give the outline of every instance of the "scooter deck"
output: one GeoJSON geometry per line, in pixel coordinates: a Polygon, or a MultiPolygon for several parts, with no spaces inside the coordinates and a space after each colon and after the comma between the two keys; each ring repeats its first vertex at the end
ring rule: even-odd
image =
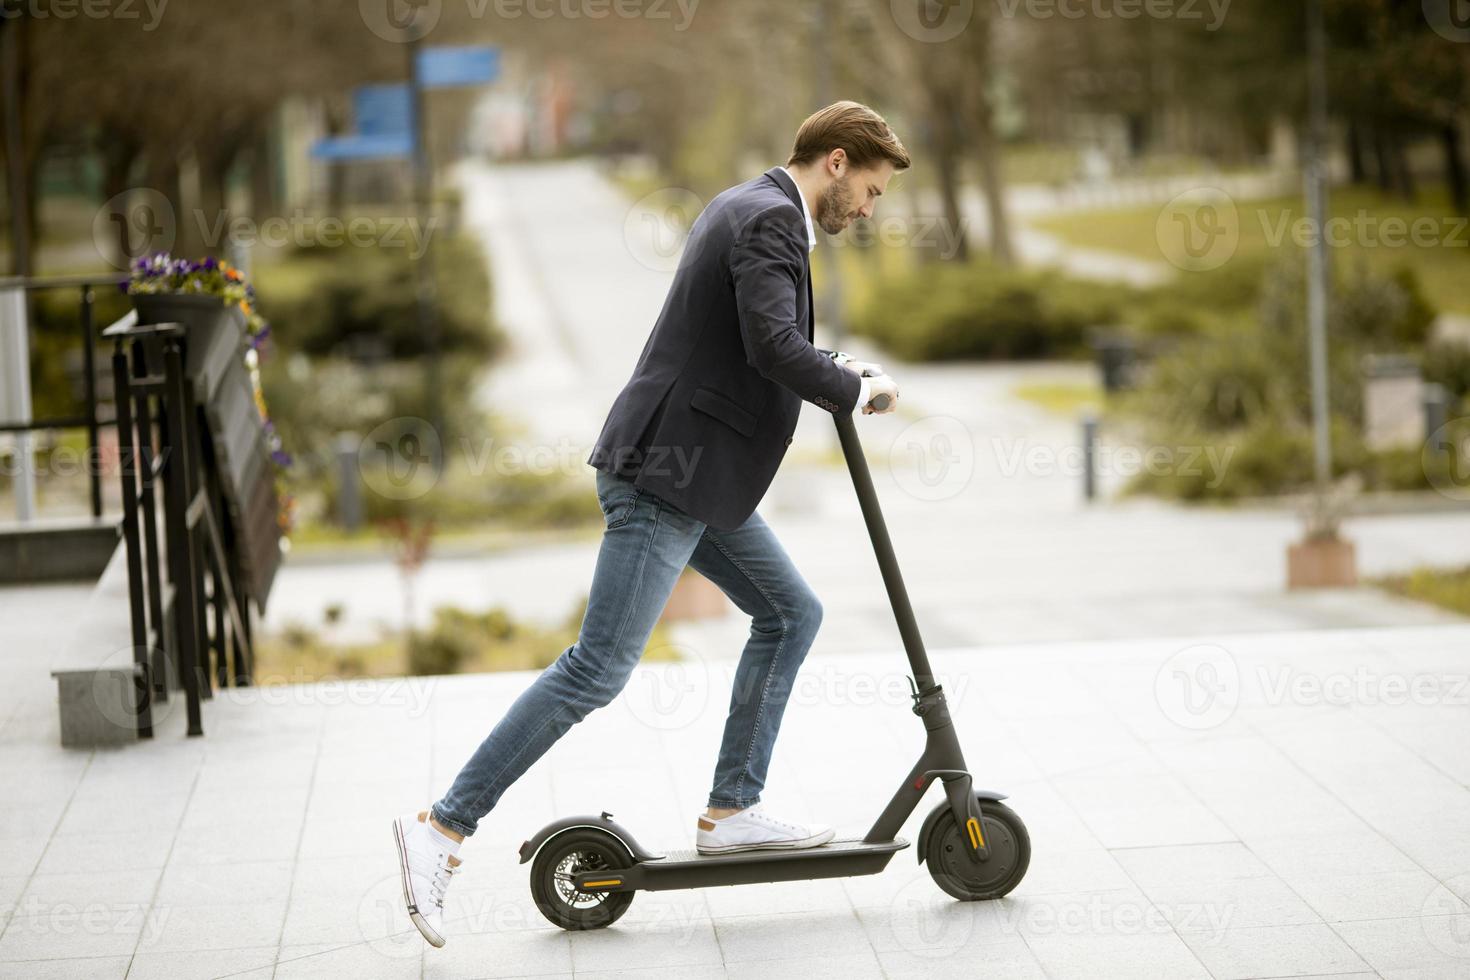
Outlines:
{"type": "Polygon", "coordinates": [[[701,854],[694,850],[670,850],[659,859],[642,861],[616,872],[594,872],[579,874],[575,879],[579,887],[616,878],[617,884],[602,890],[615,891],[645,890],[650,891],[864,875],[882,872],[894,853],[909,846],[909,842],[901,838],[868,844],[855,838],[835,840],[814,848],[757,850],[711,855],[701,854]]]}

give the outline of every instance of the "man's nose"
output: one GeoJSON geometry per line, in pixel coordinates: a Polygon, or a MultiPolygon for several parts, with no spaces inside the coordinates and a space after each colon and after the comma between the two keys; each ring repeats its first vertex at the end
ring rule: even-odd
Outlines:
{"type": "Polygon", "coordinates": [[[874,202],[870,201],[859,210],[859,216],[865,219],[870,219],[873,215],[875,204],[874,202]]]}

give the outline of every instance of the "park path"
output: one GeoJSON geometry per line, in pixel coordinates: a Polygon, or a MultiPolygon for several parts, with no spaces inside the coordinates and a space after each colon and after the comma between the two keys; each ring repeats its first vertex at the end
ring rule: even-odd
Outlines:
{"type": "MultiPolygon", "coordinates": [[[[1013,396],[1016,384],[1088,380],[1094,369],[1086,364],[904,364],[882,357],[904,386],[904,414],[859,420],[901,559],[931,645],[1194,634],[1203,630],[1266,630],[1439,622],[1451,617],[1365,589],[1284,594],[1284,549],[1300,532],[1295,515],[1278,510],[1182,508],[1143,499],[1084,504],[1077,464],[1078,426],[1013,396]]],[[[576,469],[635,359],[663,298],[671,274],[635,259],[624,232],[630,205],[593,163],[573,161],[531,165],[469,165],[460,171],[466,229],[483,239],[494,272],[496,315],[511,337],[511,355],[488,375],[480,392],[482,402],[522,426],[521,445],[557,447],[576,469]]],[[[830,652],[873,649],[892,643],[894,633],[845,471],[835,463],[835,440],[826,414],[812,408],[804,417],[790,458],[761,509],[826,602],[828,616],[819,648],[830,652]]],[[[585,591],[597,546],[592,538],[485,553],[444,553],[427,563],[417,587],[423,617],[439,603],[479,608],[502,603],[528,616],[560,618],[585,591]]],[[[302,559],[287,564],[270,611],[270,623],[320,622],[323,605],[340,602],[348,620],[394,622],[400,603],[398,574],[386,560],[302,559]]],[[[1365,576],[1464,560],[1455,542],[1470,539],[1470,513],[1357,517],[1348,524],[1365,576]]],[[[680,641],[698,654],[734,655],[744,628],[735,617],[679,632],[680,641]]],[[[1115,454],[1102,475],[1104,491],[1114,491],[1137,464],[1115,454]]]]}

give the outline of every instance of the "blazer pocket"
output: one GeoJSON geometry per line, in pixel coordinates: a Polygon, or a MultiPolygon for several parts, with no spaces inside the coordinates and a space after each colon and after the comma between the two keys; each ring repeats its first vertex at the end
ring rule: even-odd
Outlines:
{"type": "Polygon", "coordinates": [[[690,408],[704,413],[724,423],[748,438],[752,436],[756,427],[757,417],[727,397],[711,388],[701,387],[696,389],[690,401],[690,408]]]}

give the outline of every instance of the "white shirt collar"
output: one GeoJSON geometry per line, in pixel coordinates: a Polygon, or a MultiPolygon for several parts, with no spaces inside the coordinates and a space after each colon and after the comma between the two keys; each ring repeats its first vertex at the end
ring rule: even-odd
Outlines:
{"type": "Polygon", "coordinates": [[[797,189],[801,204],[807,232],[809,253],[815,249],[817,242],[813,220],[802,192],[800,186],[787,168],[783,166],[778,168],[790,178],[797,189]]]}

